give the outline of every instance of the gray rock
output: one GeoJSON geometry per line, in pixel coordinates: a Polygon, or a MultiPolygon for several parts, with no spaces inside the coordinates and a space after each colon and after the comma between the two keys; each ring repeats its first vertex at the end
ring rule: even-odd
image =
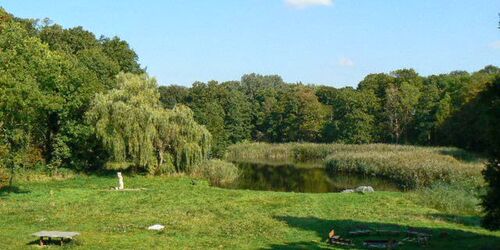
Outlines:
{"type": "Polygon", "coordinates": [[[356,191],[353,189],[348,189],[341,191],[341,193],[353,193],[356,191]]]}
{"type": "Polygon", "coordinates": [[[367,193],[374,192],[374,189],[370,186],[360,186],[356,188],[355,191],[355,192],[362,193],[367,193]]]}

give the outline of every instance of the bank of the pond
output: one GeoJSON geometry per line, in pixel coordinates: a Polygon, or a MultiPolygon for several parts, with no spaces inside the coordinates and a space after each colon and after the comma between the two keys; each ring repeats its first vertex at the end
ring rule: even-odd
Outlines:
{"type": "Polygon", "coordinates": [[[278,165],[274,164],[244,163],[235,163],[239,170],[239,175],[231,185],[215,185],[227,188],[270,191],[291,192],[316,193],[339,192],[348,189],[352,189],[361,186],[371,186],[377,191],[399,191],[403,190],[396,183],[380,178],[372,176],[351,175],[342,173],[333,173],[323,168],[317,167],[297,166],[293,164],[284,164],[278,165]]]}
{"type": "MultiPolygon", "coordinates": [[[[14,193],[0,192],[0,249],[38,249],[36,238],[30,234],[42,230],[76,231],[81,233],[75,242],[66,244],[63,248],[88,249],[285,249],[330,249],[325,240],[330,229],[343,236],[351,229],[360,228],[403,230],[413,227],[429,231],[434,237],[425,249],[496,249],[500,244],[500,232],[490,232],[479,227],[479,217],[448,214],[417,204],[410,199],[408,193],[394,192],[377,192],[363,195],[359,194],[326,193],[317,194],[232,190],[210,187],[205,180],[194,184],[189,177],[125,177],[125,187],[133,189],[144,188],[139,191],[127,192],[113,191],[109,188],[117,185],[114,177],[77,177],[64,181],[22,182],[14,193]],[[166,225],[162,233],[147,231],[147,227],[156,223],[166,225]]],[[[407,243],[400,249],[422,249],[415,244],[407,243]]],[[[351,249],[362,249],[362,238],[354,238],[356,246],[351,249]]]]}
{"type": "Polygon", "coordinates": [[[439,182],[452,183],[456,182],[467,183],[471,185],[479,185],[483,182],[481,172],[484,167],[483,160],[477,156],[461,149],[446,147],[427,147],[379,144],[350,145],[340,144],[287,143],[283,144],[253,143],[230,145],[225,158],[230,161],[262,162],[266,161],[273,162],[293,163],[311,161],[319,162],[329,171],[381,177],[389,179],[408,189],[427,187],[439,182]]]}

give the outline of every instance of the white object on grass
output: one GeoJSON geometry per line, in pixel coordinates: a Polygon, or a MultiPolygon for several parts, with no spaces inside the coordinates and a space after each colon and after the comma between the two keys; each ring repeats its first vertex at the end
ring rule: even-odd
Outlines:
{"type": "Polygon", "coordinates": [[[154,224],[156,225],[153,225],[149,227],[148,226],[148,230],[154,230],[159,231],[164,229],[165,227],[165,226],[158,224],[154,224]]]}
{"type": "Polygon", "coordinates": [[[123,178],[121,172],[119,172],[117,173],[118,179],[118,183],[119,185],[118,190],[122,190],[124,189],[124,185],[123,178]]]}

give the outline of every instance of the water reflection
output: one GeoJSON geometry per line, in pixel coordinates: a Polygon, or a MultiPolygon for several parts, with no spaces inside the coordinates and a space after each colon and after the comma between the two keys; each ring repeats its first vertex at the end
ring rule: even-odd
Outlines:
{"type": "Polygon", "coordinates": [[[386,180],[374,177],[365,177],[341,174],[329,173],[323,168],[313,168],[297,167],[294,165],[275,165],[248,163],[235,163],[241,171],[241,174],[237,181],[228,188],[241,189],[278,191],[287,192],[326,193],[327,192],[338,192],[343,190],[360,186],[371,186],[377,191],[400,191],[397,185],[386,180]]]}

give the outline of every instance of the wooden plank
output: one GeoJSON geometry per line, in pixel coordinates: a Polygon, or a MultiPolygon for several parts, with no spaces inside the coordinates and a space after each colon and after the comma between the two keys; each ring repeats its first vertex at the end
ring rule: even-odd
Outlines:
{"type": "Polygon", "coordinates": [[[59,238],[67,238],[71,239],[79,234],[78,232],[71,232],[53,231],[42,231],[31,234],[34,236],[40,237],[59,238]]]}

